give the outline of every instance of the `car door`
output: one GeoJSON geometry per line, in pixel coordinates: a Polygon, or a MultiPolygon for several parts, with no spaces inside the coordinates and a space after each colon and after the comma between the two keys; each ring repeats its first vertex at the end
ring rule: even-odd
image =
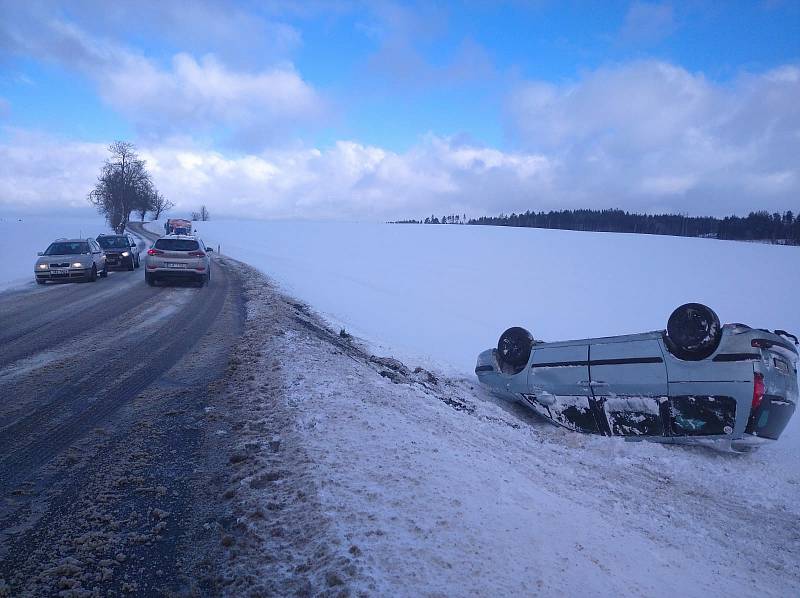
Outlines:
{"type": "Polygon", "coordinates": [[[525,400],[535,411],[570,429],[593,433],[600,433],[604,431],[598,424],[595,414],[596,407],[589,383],[588,353],[589,349],[587,342],[567,345],[534,347],[532,354],[528,378],[529,393],[524,395],[525,400]]]}
{"type": "Polygon", "coordinates": [[[609,431],[616,436],[663,435],[663,424],[662,409],[667,408],[668,387],[666,367],[659,340],[642,338],[592,343],[589,347],[589,369],[592,394],[598,402],[609,431]]]}

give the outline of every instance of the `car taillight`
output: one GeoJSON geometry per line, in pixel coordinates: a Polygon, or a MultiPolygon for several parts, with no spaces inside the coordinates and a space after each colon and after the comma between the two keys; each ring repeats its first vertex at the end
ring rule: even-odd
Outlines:
{"type": "Polygon", "coordinates": [[[188,253],[189,256],[196,257],[205,257],[206,254],[202,251],[192,251],[188,253]]]}
{"type": "Polygon", "coordinates": [[[767,349],[773,346],[773,343],[765,339],[754,339],[750,341],[752,347],[757,348],[767,349]]]}
{"type": "Polygon", "coordinates": [[[155,249],[149,249],[147,253],[149,255],[163,255],[164,253],[163,251],[155,249]]]}
{"type": "Polygon", "coordinates": [[[753,397],[751,407],[751,413],[753,413],[757,410],[761,403],[765,392],[765,388],[763,374],[756,372],[754,375],[754,382],[753,397]]]}

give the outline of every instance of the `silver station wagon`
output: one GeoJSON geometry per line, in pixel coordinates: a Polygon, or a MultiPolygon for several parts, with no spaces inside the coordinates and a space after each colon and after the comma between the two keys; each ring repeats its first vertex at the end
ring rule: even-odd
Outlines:
{"type": "Polygon", "coordinates": [[[663,442],[683,443],[701,440],[729,440],[732,450],[748,451],[764,442],[778,439],[794,412],[798,401],[797,365],[798,361],[797,337],[783,330],[769,331],[740,324],[721,325],[717,315],[708,306],[692,303],[678,307],[670,316],[666,330],[630,335],[547,343],[536,341],[524,328],[510,328],[501,335],[497,348],[480,353],[475,370],[480,382],[497,395],[522,402],[547,419],[571,430],[610,436],[645,437],[663,442]]]}
{"type": "Polygon", "coordinates": [[[105,256],[101,248],[94,239],[66,239],[62,238],[51,243],[45,251],[40,253],[34,265],[35,280],[39,284],[44,284],[48,281],[96,281],[98,277],[106,278],[108,274],[108,270],[105,256]]]}

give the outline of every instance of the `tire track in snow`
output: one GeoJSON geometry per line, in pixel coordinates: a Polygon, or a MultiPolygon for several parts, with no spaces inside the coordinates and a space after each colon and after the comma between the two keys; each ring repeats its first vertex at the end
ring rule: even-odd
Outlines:
{"type": "Polygon", "coordinates": [[[157,333],[138,340],[131,349],[136,356],[134,369],[127,371],[126,364],[117,363],[115,368],[109,370],[105,363],[99,362],[90,373],[77,382],[59,389],[44,408],[3,430],[3,437],[0,441],[0,451],[6,455],[0,462],[0,495],[7,494],[49,460],[95,426],[109,417],[127,401],[133,398],[174,365],[199,340],[221,309],[228,291],[229,284],[223,268],[217,268],[217,275],[211,285],[198,291],[195,300],[171,320],[166,322],[157,333]],[[76,396],[84,398],[77,413],[68,415],[63,421],[61,412],[67,404],[76,405],[76,396]],[[99,387],[87,388],[87,382],[99,379],[99,387]],[[20,445],[21,440],[28,444],[20,445]]]}

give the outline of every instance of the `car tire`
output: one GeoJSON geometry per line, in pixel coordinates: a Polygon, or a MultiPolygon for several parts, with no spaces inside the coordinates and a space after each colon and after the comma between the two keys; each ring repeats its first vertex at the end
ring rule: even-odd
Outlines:
{"type": "Polygon", "coordinates": [[[107,278],[108,276],[108,270],[107,263],[104,267],[103,271],[100,273],[100,277],[103,278],[107,278]]]}
{"type": "Polygon", "coordinates": [[[133,271],[135,267],[134,260],[133,256],[131,256],[128,266],[128,271],[133,271]]]}
{"type": "Polygon", "coordinates": [[[140,266],[140,259],[138,255],[137,256],[135,262],[135,268],[139,268],[140,266]]]}
{"type": "Polygon", "coordinates": [[[153,275],[149,273],[145,272],[145,279],[146,283],[150,286],[154,286],[156,285],[156,281],[153,275]]]}
{"type": "Polygon", "coordinates": [[[46,284],[46,281],[42,279],[38,279],[37,277],[36,282],[37,284],[42,285],[46,284]]]}
{"type": "Polygon", "coordinates": [[[92,268],[91,272],[88,278],[89,283],[90,282],[96,282],[97,280],[97,270],[95,265],[93,265],[92,268]]]}
{"type": "Polygon", "coordinates": [[[667,346],[671,353],[680,359],[690,361],[697,361],[705,359],[715,352],[721,342],[722,329],[718,315],[710,308],[700,303],[687,303],[675,309],[669,317],[665,338],[667,346]]]}
{"type": "Polygon", "coordinates": [[[533,344],[533,337],[526,329],[519,327],[513,327],[506,330],[500,337],[497,348],[498,359],[501,363],[513,367],[516,371],[520,371],[528,362],[533,344]]]}

